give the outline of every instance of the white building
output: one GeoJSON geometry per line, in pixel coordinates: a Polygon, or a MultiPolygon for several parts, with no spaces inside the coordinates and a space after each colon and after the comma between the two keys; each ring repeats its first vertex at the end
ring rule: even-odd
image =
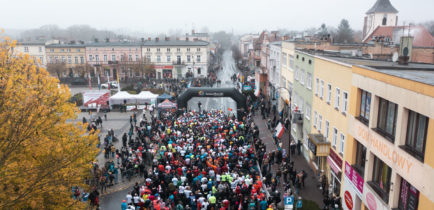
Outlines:
{"type": "Polygon", "coordinates": [[[180,38],[180,40],[199,41],[211,42],[210,41],[210,37],[208,33],[196,33],[193,29],[191,34],[186,33],[186,35],[180,38]]]}
{"type": "Polygon", "coordinates": [[[23,53],[24,54],[28,54],[33,60],[33,61],[41,67],[46,68],[47,61],[46,56],[45,43],[43,42],[19,42],[13,50],[15,54],[23,53]],[[39,62],[41,63],[39,65],[38,61],[39,62]]]}
{"type": "MultiPolygon", "coordinates": [[[[267,56],[268,62],[266,62],[270,65],[267,65],[268,70],[269,86],[270,86],[269,91],[269,95],[271,99],[277,99],[279,98],[278,93],[278,88],[280,87],[281,69],[281,59],[282,47],[281,41],[276,41],[278,42],[273,42],[269,44],[269,55],[267,56]]],[[[277,106],[277,102],[275,105],[277,106]]]]}
{"type": "Polygon", "coordinates": [[[245,35],[240,38],[239,47],[239,48],[244,60],[247,60],[248,58],[248,54],[249,50],[253,50],[253,41],[258,38],[259,38],[259,34],[248,34],[246,35],[245,35]]]}
{"type": "Polygon", "coordinates": [[[377,0],[377,1],[373,6],[373,7],[366,12],[366,15],[364,20],[363,37],[363,41],[365,41],[377,27],[382,26],[397,26],[398,20],[398,10],[397,10],[391,5],[390,0],[377,0]]]}
{"type": "Polygon", "coordinates": [[[198,40],[194,41],[190,40],[160,40],[157,38],[154,40],[148,40],[143,43],[142,48],[142,55],[145,60],[152,63],[156,71],[156,79],[167,78],[184,78],[188,76],[203,78],[208,77],[208,70],[210,51],[208,42],[198,40]]]}

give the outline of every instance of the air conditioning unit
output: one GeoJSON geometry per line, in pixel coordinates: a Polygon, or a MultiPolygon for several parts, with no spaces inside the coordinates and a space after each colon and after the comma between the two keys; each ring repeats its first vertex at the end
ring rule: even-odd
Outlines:
{"type": "Polygon", "coordinates": [[[303,123],[303,113],[302,113],[298,110],[294,110],[292,114],[292,123],[301,124],[303,123]]]}

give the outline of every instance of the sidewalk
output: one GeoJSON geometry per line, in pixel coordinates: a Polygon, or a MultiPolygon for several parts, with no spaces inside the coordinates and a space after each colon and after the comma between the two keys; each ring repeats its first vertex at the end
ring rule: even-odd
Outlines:
{"type": "MultiPolygon", "coordinates": [[[[292,155],[290,160],[294,162],[294,166],[295,170],[299,171],[303,170],[309,175],[305,181],[305,187],[301,189],[299,195],[304,199],[311,200],[318,204],[319,208],[323,206],[323,198],[321,190],[319,190],[320,182],[319,184],[318,178],[313,171],[309,166],[306,160],[302,154],[298,156],[296,152],[295,155],[292,155]]],[[[273,151],[277,150],[277,146],[274,141],[273,137],[273,133],[267,128],[267,124],[266,122],[267,118],[264,120],[258,111],[253,118],[255,123],[259,129],[259,137],[263,142],[266,146],[267,153],[273,151]]],[[[289,137],[290,133],[287,129],[281,137],[282,142],[282,146],[286,151],[288,155],[289,151],[289,137]]],[[[286,183],[282,184],[279,184],[279,190],[283,196],[284,192],[284,187],[286,183]]],[[[275,164],[272,168],[273,173],[276,171],[278,166],[275,164]]],[[[271,120],[274,116],[270,115],[271,120]]],[[[282,199],[281,205],[283,202],[283,198],[282,199]]]]}

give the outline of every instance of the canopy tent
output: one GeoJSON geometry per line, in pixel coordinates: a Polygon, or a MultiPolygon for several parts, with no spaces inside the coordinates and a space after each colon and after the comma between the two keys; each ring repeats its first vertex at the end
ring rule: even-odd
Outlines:
{"type": "Polygon", "coordinates": [[[129,93],[126,91],[119,91],[119,92],[109,98],[110,105],[119,105],[124,104],[124,100],[127,104],[134,104],[136,103],[136,99],[135,95],[133,95],[129,93]]]}
{"type": "Polygon", "coordinates": [[[171,100],[166,99],[166,100],[159,104],[158,103],[158,108],[161,109],[169,109],[176,108],[177,106],[177,104],[173,102],[169,101],[171,100]]]}
{"type": "Polygon", "coordinates": [[[136,95],[128,93],[127,91],[119,91],[119,92],[109,98],[110,104],[111,105],[120,105],[124,104],[125,101],[127,105],[128,104],[143,104],[147,103],[150,104],[155,103],[155,99],[159,96],[148,91],[143,91],[136,95]]]}
{"type": "Polygon", "coordinates": [[[158,96],[157,94],[153,94],[152,92],[148,91],[142,91],[136,96],[138,105],[139,104],[146,104],[144,103],[151,104],[154,102],[154,103],[158,96]]]}
{"type": "Polygon", "coordinates": [[[173,97],[171,95],[164,93],[163,94],[157,97],[157,103],[161,103],[161,102],[166,100],[167,99],[171,100],[173,97]]]}

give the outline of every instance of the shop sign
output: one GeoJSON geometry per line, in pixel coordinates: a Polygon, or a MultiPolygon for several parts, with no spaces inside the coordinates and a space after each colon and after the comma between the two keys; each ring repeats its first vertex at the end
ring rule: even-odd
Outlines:
{"type": "Polygon", "coordinates": [[[308,145],[309,151],[310,149],[315,156],[317,152],[317,147],[309,138],[308,141],[308,145]]]}
{"type": "Polygon", "coordinates": [[[364,185],[364,179],[352,168],[350,164],[346,161],[345,164],[345,176],[348,177],[352,184],[357,190],[357,194],[358,193],[360,197],[363,193],[364,185]]]}
{"type": "Polygon", "coordinates": [[[345,191],[344,196],[345,203],[346,207],[350,210],[352,210],[354,206],[353,199],[349,191],[345,191]]]}
{"type": "Polygon", "coordinates": [[[330,155],[329,153],[330,158],[334,161],[335,164],[336,162],[337,167],[338,165],[341,170],[343,164],[342,160],[339,156],[339,155],[336,154],[334,150],[330,149],[330,155]]]}
{"type": "Polygon", "coordinates": [[[387,205],[387,204],[384,203],[381,198],[379,198],[377,194],[368,186],[364,188],[364,192],[363,197],[364,197],[363,201],[368,208],[368,209],[373,210],[385,210],[389,209],[387,205]]]}
{"type": "Polygon", "coordinates": [[[157,69],[173,69],[173,66],[169,65],[154,65],[154,68],[157,69]]]}

